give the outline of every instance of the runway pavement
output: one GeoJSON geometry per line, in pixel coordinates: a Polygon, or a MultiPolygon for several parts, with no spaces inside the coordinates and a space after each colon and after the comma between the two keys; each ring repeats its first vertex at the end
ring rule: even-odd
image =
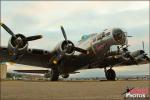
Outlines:
{"type": "Polygon", "coordinates": [[[150,81],[68,81],[70,82],[64,81],[55,82],[43,81],[1,81],[1,100],[122,100],[124,97],[124,95],[120,95],[125,91],[127,87],[142,88],[147,88],[149,87],[149,83],[150,81]]]}

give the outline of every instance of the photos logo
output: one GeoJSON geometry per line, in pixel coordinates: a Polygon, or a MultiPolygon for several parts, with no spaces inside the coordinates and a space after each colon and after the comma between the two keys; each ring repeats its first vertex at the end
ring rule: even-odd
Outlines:
{"type": "Polygon", "coordinates": [[[149,89],[147,88],[128,88],[127,87],[126,92],[122,93],[123,96],[123,93],[125,97],[123,98],[126,99],[148,99],[149,97],[149,89]]]}

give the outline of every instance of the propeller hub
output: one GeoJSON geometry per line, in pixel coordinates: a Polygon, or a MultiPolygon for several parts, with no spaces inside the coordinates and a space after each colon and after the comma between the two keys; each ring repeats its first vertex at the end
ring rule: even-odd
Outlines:
{"type": "Polygon", "coordinates": [[[68,53],[66,54],[70,54],[74,53],[73,46],[74,48],[74,44],[70,41],[69,40],[67,41],[63,41],[61,47],[63,52],[68,53]]]}
{"type": "Polygon", "coordinates": [[[72,42],[67,40],[67,36],[65,31],[63,27],[64,26],[61,26],[61,30],[65,40],[63,43],[62,47],[61,47],[64,52],[70,54],[72,54],[76,51],[83,53],[88,54],[87,50],[85,50],[81,48],[75,47],[73,43],[72,42]]]}
{"type": "Polygon", "coordinates": [[[15,41],[16,44],[21,45],[23,44],[23,42],[21,38],[22,37],[18,37],[15,41]]]}
{"type": "Polygon", "coordinates": [[[25,41],[25,37],[26,38],[24,35],[20,34],[19,34],[14,35],[16,36],[16,38],[14,37],[11,38],[11,43],[13,47],[17,47],[16,46],[19,48],[22,48],[29,42],[25,41]]]}

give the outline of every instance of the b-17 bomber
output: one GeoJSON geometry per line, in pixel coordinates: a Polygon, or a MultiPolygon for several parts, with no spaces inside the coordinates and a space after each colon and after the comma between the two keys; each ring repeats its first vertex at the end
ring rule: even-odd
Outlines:
{"type": "MultiPolygon", "coordinates": [[[[51,81],[58,81],[60,75],[64,78],[68,78],[69,74],[76,73],[76,71],[80,70],[98,68],[103,68],[105,73],[106,79],[109,80],[115,80],[116,76],[116,74],[112,67],[116,67],[127,66],[135,65],[146,64],[150,62],[150,58],[147,55],[144,50],[144,42],[143,45],[143,49],[141,50],[132,51],[132,52],[128,50],[128,37],[130,37],[129,35],[120,28],[105,29],[105,30],[99,33],[95,33],[87,35],[83,35],[76,45],[70,40],[68,39],[65,31],[62,25],[60,28],[64,39],[64,40],[57,44],[54,49],[50,51],[42,49],[34,48],[28,48],[28,44],[34,40],[38,40],[38,39],[42,38],[42,35],[31,36],[27,37],[24,35],[20,33],[16,34],[7,26],[3,23],[1,23],[1,25],[11,36],[7,47],[0,47],[0,54],[1,58],[0,62],[7,62],[12,61],[18,64],[28,65],[33,66],[40,67],[49,68],[50,70],[41,71],[42,74],[43,73],[47,74],[51,81]],[[116,48],[116,50],[111,50],[112,46],[116,48]]],[[[36,72],[40,73],[40,71],[29,71],[30,72],[36,73],[36,72]]],[[[22,71],[26,73],[29,72],[27,71],[22,71]]],[[[52,44],[47,44],[50,45],[52,44]]]]}

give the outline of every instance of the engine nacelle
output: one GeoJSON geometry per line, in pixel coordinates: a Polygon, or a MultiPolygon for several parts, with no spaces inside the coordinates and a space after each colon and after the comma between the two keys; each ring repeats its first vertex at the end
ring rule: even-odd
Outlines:
{"type": "Polygon", "coordinates": [[[28,47],[28,42],[24,39],[27,37],[23,36],[25,35],[19,34],[14,35],[17,37],[15,38],[16,37],[11,37],[8,43],[8,50],[12,53],[16,53],[15,51],[17,48],[17,53],[21,53],[26,51],[28,47]],[[18,43],[20,43],[19,46],[16,38],[18,38],[20,42],[18,43]]]}
{"type": "Polygon", "coordinates": [[[140,54],[142,55],[139,55],[136,57],[135,58],[136,61],[141,60],[143,59],[145,55],[144,54],[140,54]]]}
{"type": "Polygon", "coordinates": [[[63,41],[56,46],[55,48],[54,51],[56,51],[56,52],[64,52],[66,55],[73,55],[75,51],[73,49],[72,47],[74,47],[74,44],[69,39],[68,42],[67,41],[63,41]],[[68,43],[68,44],[67,44],[68,43]]]}
{"type": "Polygon", "coordinates": [[[132,58],[133,57],[136,57],[145,53],[143,50],[138,50],[131,53],[132,58]]]}

